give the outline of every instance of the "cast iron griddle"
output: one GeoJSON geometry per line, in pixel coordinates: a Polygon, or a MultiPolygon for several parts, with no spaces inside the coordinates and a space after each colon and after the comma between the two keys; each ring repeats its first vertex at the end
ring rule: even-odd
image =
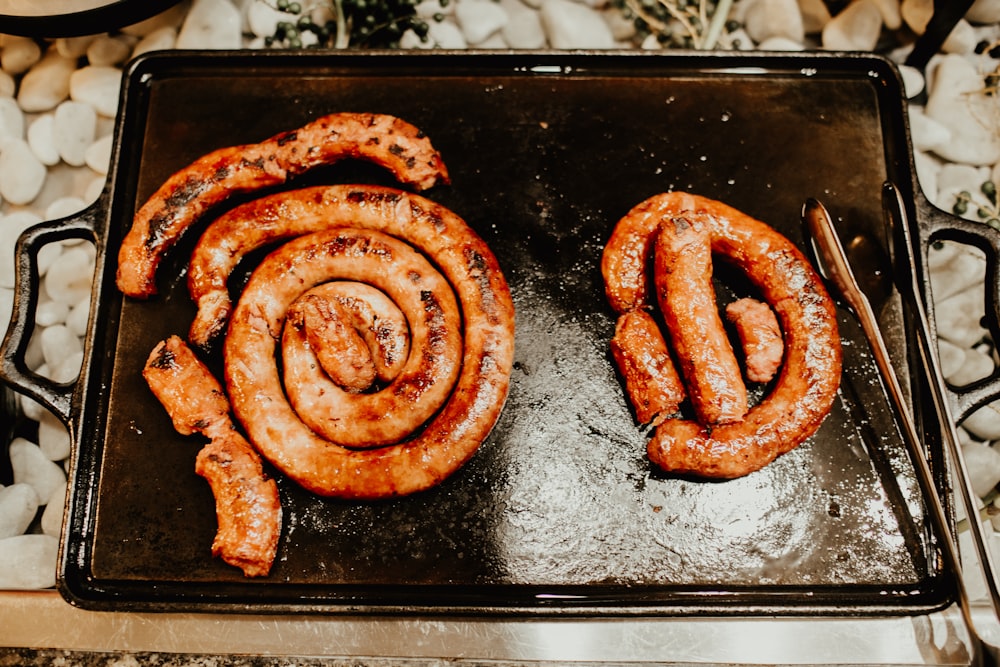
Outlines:
{"type": "MultiPolygon", "coordinates": [[[[950,602],[951,574],[941,572],[909,463],[862,335],[845,310],[841,316],[845,361],[842,390],[826,422],[812,440],[758,473],[728,482],[707,482],[658,474],[645,459],[646,432],[636,425],[607,351],[615,320],[604,298],[598,259],[614,223],[633,206],[656,193],[678,188],[721,200],[771,224],[803,247],[799,216],[806,197],[820,197],[849,236],[863,235],[887,252],[879,194],[886,179],[914,188],[898,81],[890,65],[877,58],[591,54],[381,54],[307,55],[175,53],[144,57],[127,72],[100,257],[98,306],[80,401],[79,445],[60,575],[61,590],[73,603],[92,608],[231,610],[516,611],[535,613],[761,613],[922,611],[950,602]],[[337,110],[396,114],[423,129],[443,155],[454,182],[426,193],[465,218],[492,247],[508,279],[517,311],[516,359],[509,400],[494,432],[469,464],[435,490],[397,500],[365,503],[320,499],[278,475],[286,522],[271,576],[250,581],[209,554],[216,525],[209,486],[192,471],[201,439],[179,436],[141,378],[141,366],[154,345],[167,335],[185,333],[194,311],[185,291],[185,259],[195,235],[191,234],[159,271],[161,296],[145,303],[124,299],[114,288],[117,247],[134,211],[171,173],[214,148],[257,141],[337,110]]],[[[922,372],[911,363],[905,308],[886,291],[872,294],[916,401],[922,400],[922,372]]],[[[393,181],[367,163],[346,162],[310,174],[289,185],[393,181]]],[[[720,266],[718,288],[725,299],[750,294],[747,280],[720,266]]],[[[936,417],[922,416],[931,458],[939,460],[936,417]]]]}

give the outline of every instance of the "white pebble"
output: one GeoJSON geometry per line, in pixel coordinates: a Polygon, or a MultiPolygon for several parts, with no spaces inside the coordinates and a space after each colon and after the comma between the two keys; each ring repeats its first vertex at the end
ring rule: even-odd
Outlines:
{"type": "Polygon", "coordinates": [[[908,116],[910,123],[912,141],[915,149],[922,151],[936,151],[947,143],[951,137],[951,132],[946,126],[938,121],[928,117],[921,108],[911,105],[908,116]]]}
{"type": "Polygon", "coordinates": [[[912,66],[903,64],[898,67],[904,86],[904,90],[908,99],[912,99],[924,92],[925,84],[925,79],[923,73],[918,69],[912,66]]]}
{"type": "Polygon", "coordinates": [[[279,23],[288,21],[288,13],[281,11],[267,2],[250,2],[246,9],[246,17],[247,25],[251,33],[258,37],[265,38],[274,34],[279,23]]]}
{"type": "Polygon", "coordinates": [[[454,13],[456,3],[450,1],[446,6],[442,6],[440,0],[423,0],[415,6],[414,10],[417,16],[431,21],[436,16],[447,16],[454,13]]]}
{"type": "Polygon", "coordinates": [[[63,251],[63,244],[59,242],[54,242],[43,245],[39,250],[36,256],[37,265],[40,276],[44,276],[48,270],[61,255],[63,251]]]}
{"type": "Polygon", "coordinates": [[[54,115],[53,130],[53,138],[55,146],[61,158],[69,165],[79,167],[85,164],[86,149],[94,142],[97,123],[97,115],[93,107],[86,103],[70,100],[62,103],[58,106],[54,115]]]}
{"type": "Polygon", "coordinates": [[[877,5],[871,0],[856,0],[849,4],[826,24],[822,32],[822,44],[824,49],[840,51],[870,51],[875,48],[882,28],[882,15],[877,5]]]}
{"type": "Polygon", "coordinates": [[[151,32],[143,37],[133,49],[132,56],[136,57],[142,54],[155,51],[173,49],[176,43],[177,34],[176,29],[170,26],[163,26],[151,32]]]}
{"type": "Polygon", "coordinates": [[[11,537],[0,540],[0,589],[36,589],[49,588],[54,587],[59,540],[52,536],[41,534],[30,534],[11,537]]]}
{"type": "Polygon", "coordinates": [[[991,24],[1000,22],[1000,0],[975,0],[972,5],[966,13],[965,17],[968,21],[979,24],[991,24]]]}
{"type": "Polygon", "coordinates": [[[900,7],[900,13],[903,20],[912,31],[918,35],[922,35],[925,31],[926,27],[934,13],[934,0],[902,0],[900,7]]]}
{"type": "Polygon", "coordinates": [[[23,534],[27,530],[37,513],[40,503],[37,493],[31,485],[23,483],[17,483],[0,489],[0,539],[23,534]]]}
{"type": "Polygon", "coordinates": [[[947,379],[948,377],[958,373],[965,361],[965,354],[966,350],[948,341],[939,339],[938,342],[938,353],[940,366],[942,375],[947,379]]]}
{"type": "Polygon", "coordinates": [[[58,486],[66,482],[66,474],[60,466],[46,457],[38,446],[24,438],[18,437],[9,444],[9,454],[15,483],[23,483],[30,484],[37,494],[40,502],[47,500],[58,486]]]}
{"type": "Polygon", "coordinates": [[[935,303],[981,284],[985,278],[986,266],[986,258],[984,253],[976,247],[959,243],[945,243],[938,246],[932,246],[928,252],[928,266],[935,303]]]}
{"type": "Polygon", "coordinates": [[[83,196],[85,202],[92,203],[98,200],[102,194],[107,184],[106,177],[100,176],[91,180],[84,189],[83,196]]]}
{"type": "Polygon", "coordinates": [[[6,141],[0,150],[0,197],[12,204],[27,205],[37,197],[45,182],[47,175],[46,169],[23,139],[11,139],[6,141]]]}
{"type": "Polygon", "coordinates": [[[609,49],[614,47],[614,40],[610,29],[599,13],[587,6],[570,0],[544,0],[540,8],[542,24],[545,30],[548,43],[554,49],[609,49]]]}
{"type": "Polygon", "coordinates": [[[69,456],[71,443],[70,435],[65,425],[51,412],[46,411],[39,422],[38,431],[38,446],[48,459],[56,462],[64,460],[69,456]]]}
{"type": "Polygon", "coordinates": [[[59,151],[56,145],[54,134],[54,114],[46,113],[35,118],[27,128],[27,142],[40,162],[47,166],[53,166],[59,163],[60,159],[59,151]]]}
{"type": "Polygon", "coordinates": [[[124,36],[112,36],[104,34],[96,37],[89,45],[86,50],[86,56],[89,64],[95,66],[120,66],[131,56],[134,39],[124,36]]]}
{"type": "Polygon", "coordinates": [[[10,322],[12,316],[13,310],[14,290],[6,287],[0,287],[0,323],[5,323],[1,325],[5,331],[6,323],[10,322]]]}
{"type": "Polygon", "coordinates": [[[474,45],[480,44],[505,26],[509,18],[506,11],[498,3],[491,0],[463,0],[457,4],[455,11],[455,19],[465,38],[468,43],[474,45]]]}
{"type": "Polygon", "coordinates": [[[37,422],[41,419],[43,414],[48,410],[35,400],[25,395],[19,395],[21,410],[26,418],[37,422]]]}
{"type": "Polygon", "coordinates": [[[41,48],[35,40],[27,37],[8,36],[5,41],[3,47],[0,51],[0,68],[12,75],[19,75],[24,73],[41,60],[42,53],[41,48]]]}
{"type": "Polygon", "coordinates": [[[801,11],[796,0],[750,0],[744,9],[744,27],[748,35],[757,43],[761,42],[773,37],[782,37],[800,44],[804,42],[805,36],[805,30],[801,11]]]}
{"type": "Polygon", "coordinates": [[[429,39],[439,48],[444,49],[464,49],[468,46],[460,29],[452,21],[446,20],[438,22],[433,22],[429,23],[428,35],[429,39]]]}
{"type": "Polygon", "coordinates": [[[799,0],[798,3],[802,18],[804,30],[806,34],[819,34],[831,17],[829,9],[823,0],[799,0]]]}
{"type": "Polygon", "coordinates": [[[64,303],[51,300],[47,300],[37,305],[35,313],[35,324],[40,327],[47,327],[64,323],[69,313],[69,306],[64,303]]]}
{"type": "Polygon", "coordinates": [[[239,49],[242,44],[242,23],[239,10],[228,0],[194,0],[178,34],[176,46],[179,49],[239,49]]]}
{"type": "MultiPolygon", "coordinates": [[[[507,23],[502,29],[502,34],[507,44],[513,49],[542,49],[546,44],[545,32],[537,12],[531,11],[522,11],[513,14],[507,23]]],[[[634,27],[634,22],[628,21],[628,26],[634,27]]]]}
{"type": "Polygon", "coordinates": [[[883,24],[888,30],[895,31],[902,27],[902,20],[900,6],[900,0],[872,0],[875,5],[878,9],[881,15],[883,24]]]}
{"type": "Polygon", "coordinates": [[[953,54],[940,57],[928,86],[928,99],[925,109],[926,114],[949,128],[952,140],[935,150],[938,155],[953,162],[974,165],[991,165],[1000,160],[1000,136],[991,124],[984,123],[982,119],[994,117],[995,111],[993,98],[982,95],[983,85],[982,74],[963,56],[953,54]]]}
{"type": "Polygon", "coordinates": [[[132,25],[123,27],[121,30],[124,34],[140,37],[146,36],[156,31],[166,27],[176,29],[181,25],[188,10],[188,3],[184,2],[179,2],[162,12],[156,15],[132,25]]]}
{"type": "Polygon", "coordinates": [[[106,175],[109,169],[113,142],[113,135],[109,134],[95,140],[85,151],[85,161],[86,165],[99,174],[106,175]]]}
{"type": "Polygon", "coordinates": [[[89,299],[82,299],[72,307],[66,321],[66,325],[73,333],[79,337],[85,336],[89,319],[90,303],[89,299]]]}
{"type": "Polygon", "coordinates": [[[996,364],[991,356],[975,349],[966,349],[963,355],[963,363],[957,371],[945,376],[950,383],[956,386],[966,386],[989,376],[995,368],[996,364]]]}
{"type": "Polygon", "coordinates": [[[70,383],[75,381],[78,377],[82,366],[83,356],[83,351],[75,351],[61,360],[59,364],[51,368],[47,375],[52,381],[59,383],[70,383]]]}
{"type": "Polygon", "coordinates": [[[940,337],[964,348],[969,348],[979,343],[989,332],[981,325],[985,306],[985,286],[981,284],[958,293],[939,302],[936,301],[934,315],[938,325],[938,333],[940,337]]]}
{"type": "Polygon", "coordinates": [[[968,21],[961,19],[956,24],[951,31],[942,45],[941,49],[943,53],[964,54],[972,53],[978,40],[976,31],[968,21]]]}
{"type": "Polygon", "coordinates": [[[23,139],[25,136],[25,121],[24,114],[14,99],[10,97],[0,97],[0,147],[8,139],[23,139]]]}
{"type": "Polygon", "coordinates": [[[416,32],[411,29],[407,29],[400,37],[399,48],[404,50],[417,49],[430,49],[435,46],[427,36],[421,37],[416,32]]]}
{"type": "Polygon", "coordinates": [[[782,36],[772,36],[758,44],[757,48],[763,51],[793,52],[802,51],[806,48],[803,43],[792,40],[782,36]]]}
{"type": "Polygon", "coordinates": [[[85,55],[90,44],[96,39],[96,35],[85,35],[83,36],[57,38],[54,43],[56,50],[65,57],[75,59],[79,59],[85,55]]]}
{"type": "Polygon", "coordinates": [[[7,97],[14,97],[17,86],[15,79],[8,73],[0,70],[0,96],[7,97]]]}
{"type": "Polygon", "coordinates": [[[23,231],[40,222],[41,218],[30,211],[21,210],[0,218],[0,287],[9,288],[14,288],[15,270],[13,258],[17,241],[23,231]]]}
{"type": "Polygon", "coordinates": [[[65,250],[60,258],[47,272],[44,279],[45,290],[52,299],[72,304],[90,296],[93,273],[93,266],[89,254],[83,247],[74,246],[65,250]]]}
{"type": "Polygon", "coordinates": [[[45,218],[48,220],[55,220],[70,216],[80,212],[86,207],[86,203],[80,198],[75,196],[64,196],[52,201],[45,210],[45,218]]]}
{"type": "Polygon", "coordinates": [[[66,498],[67,484],[64,484],[54,490],[51,496],[47,501],[40,522],[43,534],[58,538],[61,533],[66,498]]]}
{"type": "Polygon", "coordinates": [[[64,325],[54,325],[46,328],[40,332],[44,361],[51,367],[55,367],[61,364],[69,355],[74,354],[82,350],[82,345],[78,338],[64,325]]]}
{"type": "Polygon", "coordinates": [[[113,117],[117,114],[122,76],[121,70],[115,67],[103,66],[86,66],[75,71],[70,78],[70,96],[72,100],[88,105],[100,115],[109,118],[113,117]]]}
{"type": "Polygon", "coordinates": [[[55,49],[49,49],[42,60],[29,70],[22,79],[17,97],[18,103],[25,112],[31,113],[51,110],[68,97],[70,88],[70,78],[76,69],[76,61],[59,55],[55,49]]]}
{"type": "Polygon", "coordinates": [[[987,495],[1000,481],[1000,453],[989,445],[973,443],[962,446],[962,453],[969,472],[970,479],[973,489],[977,496],[981,498],[987,495]]]}

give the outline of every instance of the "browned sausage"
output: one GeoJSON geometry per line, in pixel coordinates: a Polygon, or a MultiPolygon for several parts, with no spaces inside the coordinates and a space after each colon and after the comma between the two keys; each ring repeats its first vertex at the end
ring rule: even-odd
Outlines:
{"type": "Polygon", "coordinates": [[[208,481],[215,499],[218,528],[211,551],[226,563],[241,568],[246,576],[263,576],[269,573],[275,557],[282,524],[282,512],[276,483],[265,474],[259,456],[235,429],[229,416],[229,405],[221,386],[206,367],[178,336],[173,336],[157,345],[151,353],[143,370],[144,378],[173,421],[175,428],[184,435],[199,433],[211,439],[196,457],[195,472],[208,481]]]}
{"type": "Polygon", "coordinates": [[[618,223],[605,249],[602,265],[608,298],[614,309],[644,307],[650,303],[652,278],[645,270],[658,229],[664,221],[680,217],[701,222],[709,230],[712,251],[743,271],[775,311],[783,333],[785,359],[772,391],[739,422],[707,426],[688,419],[668,419],[659,425],[646,450],[651,461],[666,471],[717,478],[739,477],[759,469],[812,436],[830,410],[840,382],[842,353],[834,306],[814,268],[790,241],[767,225],[719,202],[686,193],[659,194],[639,204],[618,223]]]}
{"type": "Polygon", "coordinates": [[[726,317],[733,325],[740,340],[744,357],[747,378],[753,382],[764,383],[770,382],[780,367],[784,352],[780,326],[773,311],[767,304],[752,298],[746,297],[727,304],[725,309],[726,317]]]}
{"type": "MultiPolygon", "coordinates": [[[[350,498],[379,498],[413,493],[438,484],[469,460],[492,429],[506,399],[513,360],[514,309],[504,277],[486,244],[458,217],[442,208],[431,206],[436,215],[412,215],[400,221],[409,240],[420,239],[455,290],[461,303],[462,324],[444,324],[451,308],[429,290],[418,289],[419,316],[434,333],[425,347],[412,340],[410,357],[419,359],[418,369],[425,369],[443,350],[444,338],[451,327],[465,334],[458,379],[449,397],[418,433],[398,444],[370,449],[349,448],[328,441],[303,423],[286,400],[274,359],[276,342],[288,303],[313,285],[333,279],[363,280],[405,304],[413,304],[404,282],[426,287],[430,273],[405,260],[406,272],[394,267],[393,258],[399,255],[398,242],[382,233],[358,229],[336,228],[301,236],[280,246],[254,271],[234,311],[224,345],[227,386],[234,411],[255,447],[290,478],[317,494],[350,498]]],[[[421,373],[408,374],[413,382],[402,382],[405,372],[383,391],[400,391],[398,396],[386,402],[406,409],[409,395],[420,390],[421,373]]],[[[393,205],[409,211],[405,197],[390,195],[393,205]]],[[[302,192],[282,195],[299,202],[302,192]]],[[[410,305],[403,307],[415,329],[410,305]]],[[[323,193],[318,190],[307,197],[311,201],[323,193]]]]}
{"type": "Polygon", "coordinates": [[[130,230],[123,240],[119,252],[117,283],[122,293],[135,298],[146,298],[156,293],[155,273],[164,255],[203,213],[235,194],[276,185],[319,165],[330,164],[345,158],[366,159],[389,169],[400,182],[423,190],[448,181],[448,173],[439,154],[419,129],[394,116],[366,113],[337,113],[320,118],[298,129],[282,133],[260,143],[219,149],[202,157],[170,177],[136,213],[130,230]]]}
{"type": "Polygon", "coordinates": [[[642,424],[657,424],[678,410],[685,397],[684,386],[675,368],[666,344],[654,318],[644,310],[633,310],[618,317],[615,334],[611,341],[611,352],[624,379],[630,402],[635,410],[637,420],[642,424]]]}
{"type": "MultiPolygon", "coordinates": [[[[276,401],[286,395],[294,412],[280,413],[285,418],[297,417],[318,435],[343,446],[364,448],[395,444],[413,433],[438,410],[450,394],[459,371],[462,356],[461,315],[453,293],[446,279],[419,253],[405,243],[380,232],[342,228],[300,237],[275,251],[255,271],[240,298],[226,341],[226,365],[234,411],[256,446],[262,448],[253,425],[265,419],[256,405],[272,392],[276,401]],[[325,377],[312,346],[304,344],[306,331],[283,325],[288,311],[302,295],[308,298],[310,287],[332,280],[358,281],[375,286],[387,294],[408,318],[411,353],[402,371],[391,384],[375,392],[357,393],[346,391],[325,377]],[[282,347],[283,377],[277,373],[274,342],[283,335],[284,339],[299,343],[282,347]],[[235,396],[256,391],[251,409],[247,410],[235,396]]],[[[273,413],[268,427],[281,429],[278,413],[273,413]]]]}
{"type": "Polygon", "coordinates": [[[289,355],[299,354],[308,359],[308,364],[322,383],[327,375],[330,381],[350,392],[359,392],[367,389],[375,382],[376,372],[372,352],[352,323],[352,316],[338,300],[328,299],[312,291],[307,293],[292,303],[287,312],[282,347],[296,346],[296,351],[283,354],[286,369],[292,362],[289,355]]]}
{"type": "Polygon", "coordinates": [[[739,365],[720,317],[712,281],[711,230],[705,219],[684,214],[662,219],[654,245],[654,268],[656,297],[686,385],[687,393],[699,422],[708,425],[738,422],[746,413],[748,406],[746,389],[739,365]]]}
{"type": "Polygon", "coordinates": [[[450,210],[421,196],[392,188],[367,185],[336,185],[305,188],[259,198],[236,207],[212,222],[200,237],[191,257],[188,274],[189,293],[199,308],[188,333],[190,342],[197,347],[206,347],[224,330],[232,308],[228,288],[228,277],[242,259],[251,251],[297,236],[329,228],[345,226],[380,231],[405,240],[430,258],[444,257],[448,260],[442,269],[453,284],[465,278],[469,272],[462,267],[466,260],[461,256],[467,247],[482,255],[489,250],[471,234],[465,222],[450,210]]]}

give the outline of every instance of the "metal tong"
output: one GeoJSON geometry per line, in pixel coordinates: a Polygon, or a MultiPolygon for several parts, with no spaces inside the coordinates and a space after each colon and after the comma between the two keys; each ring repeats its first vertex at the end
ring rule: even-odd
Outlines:
{"type": "MultiPolygon", "coordinates": [[[[802,218],[809,233],[820,272],[855,314],[870,345],[874,358],[901,422],[904,439],[916,470],[918,483],[928,506],[931,523],[938,538],[944,565],[954,573],[960,610],[974,641],[979,637],[973,620],[970,602],[963,578],[959,551],[911,413],[869,300],[857,283],[829,214],[818,200],[810,198],[803,207],[802,218]]],[[[920,356],[930,375],[929,382],[934,403],[940,417],[946,450],[956,469],[960,493],[983,574],[989,591],[995,617],[1000,621],[1000,591],[997,586],[993,561],[986,536],[979,518],[979,509],[960,445],[937,352],[928,328],[928,320],[916,274],[911,270],[909,284],[896,285],[916,313],[920,356]]],[[[882,192],[883,213],[897,239],[909,253],[913,248],[905,205],[896,187],[886,182],[882,192]]],[[[980,651],[977,640],[973,650],[980,651]]]]}

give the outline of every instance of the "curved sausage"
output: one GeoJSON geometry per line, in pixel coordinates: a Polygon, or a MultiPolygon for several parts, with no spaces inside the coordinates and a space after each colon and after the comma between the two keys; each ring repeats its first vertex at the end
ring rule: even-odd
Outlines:
{"type": "Polygon", "coordinates": [[[447,170],[439,154],[419,129],[394,116],[366,113],[338,113],[322,117],[296,130],[281,133],[260,143],[219,149],[200,158],[170,177],[137,212],[119,250],[117,284],[122,293],[135,298],[145,298],[156,294],[155,273],[164,255],[203,213],[235,194],[277,185],[318,165],[330,164],[345,158],[358,158],[371,161],[390,170],[400,182],[423,190],[449,181],[447,170]]]}
{"type": "MultiPolygon", "coordinates": [[[[316,434],[298,418],[284,396],[274,359],[275,345],[287,304],[314,284],[354,272],[353,278],[367,280],[389,294],[401,288],[390,284],[391,266],[384,267],[380,277],[369,263],[394,252],[381,234],[363,230],[331,229],[296,238],[279,247],[254,271],[233,313],[224,347],[226,382],[233,409],[255,447],[279,469],[307,489],[321,495],[365,499],[381,498],[417,492],[434,486],[458,469],[473,455],[494,425],[506,400],[513,361],[514,313],[510,293],[496,260],[483,241],[461,219],[444,209],[432,207],[438,215],[406,217],[407,237],[420,239],[438,252],[429,253],[453,287],[461,305],[464,344],[457,383],[445,403],[415,435],[398,444],[371,449],[355,449],[337,445],[316,434]]],[[[428,295],[423,309],[435,320],[436,300],[428,295]]],[[[407,200],[393,195],[392,201],[405,206],[407,200]]],[[[285,193],[293,200],[301,199],[301,193],[285,193]]]]}
{"type": "MultiPolygon", "coordinates": [[[[251,382],[259,382],[278,399],[283,391],[296,415],[315,433],[345,447],[366,448],[395,444],[414,432],[435,413],[449,395],[459,372],[462,350],[460,311],[447,280],[421,255],[401,241],[376,231],[341,228],[305,236],[276,250],[256,270],[240,298],[226,344],[226,369],[236,365],[243,369],[255,368],[251,382]],[[284,326],[287,313],[299,300],[317,296],[309,288],[329,280],[348,280],[369,283],[387,294],[408,318],[411,353],[401,373],[388,386],[370,394],[346,391],[326,377],[302,326],[284,326]],[[254,339],[246,337],[249,330],[236,324],[249,313],[255,318],[265,317],[268,337],[278,338],[284,330],[282,352],[283,377],[278,376],[272,339],[268,341],[270,355],[256,358],[242,346],[253,345],[254,339]]],[[[262,419],[253,411],[242,411],[234,398],[234,410],[256,445],[251,423],[262,419]]],[[[253,321],[255,332],[263,324],[253,321]]]]}
{"type": "Polygon", "coordinates": [[[753,382],[764,383],[770,382],[781,366],[784,350],[780,326],[773,311],[767,304],[752,298],[746,297],[727,304],[725,309],[726,319],[733,324],[743,350],[747,378],[753,382]]]}
{"type": "Polygon", "coordinates": [[[286,377],[293,372],[288,366],[294,366],[293,357],[299,354],[320,383],[327,379],[348,392],[360,392],[369,388],[375,380],[375,365],[371,351],[359,333],[351,324],[351,316],[344,306],[335,300],[327,299],[314,291],[310,291],[291,304],[287,312],[282,344],[286,377]]]}
{"type": "Polygon", "coordinates": [[[685,397],[685,388],[671,358],[665,341],[654,318],[646,310],[634,310],[621,315],[617,321],[615,334],[611,341],[611,352],[624,379],[630,402],[635,410],[638,422],[642,424],[657,424],[679,409],[685,397]]]}
{"type": "Polygon", "coordinates": [[[817,273],[794,245],[771,227],[719,202],[686,193],[664,193],[640,203],[617,224],[602,259],[607,296],[614,309],[649,306],[652,278],[645,270],[661,222],[679,217],[700,222],[709,232],[712,251],[745,272],[776,313],[783,333],[785,360],[771,393],[749,411],[741,421],[728,424],[705,425],[689,419],[668,419],[658,426],[646,450],[651,461],[665,471],[714,478],[730,478],[750,474],[802,443],[817,430],[831,407],[840,383],[842,355],[835,308],[817,273]]]}
{"type": "Polygon", "coordinates": [[[246,576],[263,576],[269,573],[275,557],[282,524],[282,512],[276,482],[265,474],[259,455],[235,429],[229,416],[230,406],[221,386],[180,337],[173,336],[155,346],[142,372],[151,390],[167,411],[177,431],[184,435],[199,433],[211,439],[196,457],[195,472],[208,482],[215,498],[218,529],[211,550],[226,563],[241,568],[246,576]]]}
{"type": "Polygon", "coordinates": [[[738,422],[746,413],[748,408],[747,395],[740,368],[720,317],[712,281],[711,229],[705,220],[689,215],[679,215],[664,219],[659,227],[654,246],[654,281],[657,300],[686,384],[687,392],[699,422],[708,425],[738,422]]]}
{"type": "MultiPolygon", "coordinates": [[[[421,196],[393,188],[369,185],[334,185],[310,187],[266,196],[240,205],[213,221],[202,234],[192,253],[188,273],[188,290],[198,309],[189,331],[189,341],[197,347],[208,348],[216,337],[224,331],[232,308],[228,287],[229,276],[243,258],[252,251],[297,236],[334,227],[347,226],[378,231],[404,239],[440,265],[439,255],[447,256],[449,262],[441,267],[452,285],[465,277],[463,249],[475,237],[464,221],[448,209],[421,196]]],[[[477,237],[472,245],[480,255],[490,252],[477,237]]]]}

